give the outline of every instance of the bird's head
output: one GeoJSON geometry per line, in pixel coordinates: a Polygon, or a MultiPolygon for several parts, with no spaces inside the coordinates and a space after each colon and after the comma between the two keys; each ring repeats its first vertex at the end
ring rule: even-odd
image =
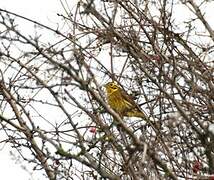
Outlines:
{"type": "Polygon", "coordinates": [[[109,82],[103,86],[106,88],[107,94],[110,94],[118,90],[119,88],[119,87],[116,82],[109,82]]]}

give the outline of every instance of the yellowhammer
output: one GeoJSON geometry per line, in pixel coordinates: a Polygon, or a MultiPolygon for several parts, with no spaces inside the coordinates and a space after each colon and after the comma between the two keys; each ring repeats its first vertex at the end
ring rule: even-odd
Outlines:
{"type": "Polygon", "coordinates": [[[124,116],[133,117],[140,117],[148,119],[147,118],[147,117],[140,108],[135,102],[130,95],[129,95],[121,88],[115,83],[117,82],[109,82],[104,86],[106,89],[107,95],[107,99],[108,103],[112,109],[118,113],[121,117],[122,119],[124,116]]]}

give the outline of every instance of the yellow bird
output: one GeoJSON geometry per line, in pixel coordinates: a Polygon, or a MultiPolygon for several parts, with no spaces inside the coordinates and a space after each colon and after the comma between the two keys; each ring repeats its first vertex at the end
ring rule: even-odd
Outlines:
{"type": "Polygon", "coordinates": [[[129,95],[121,88],[115,83],[117,82],[108,82],[104,87],[106,88],[107,98],[108,103],[113,110],[118,113],[121,117],[122,119],[124,116],[131,117],[141,117],[147,119],[147,117],[145,114],[135,102],[130,95],[129,95]]]}

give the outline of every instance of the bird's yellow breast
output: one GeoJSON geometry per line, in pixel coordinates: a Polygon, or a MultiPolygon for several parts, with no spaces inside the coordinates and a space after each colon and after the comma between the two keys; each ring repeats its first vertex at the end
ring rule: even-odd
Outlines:
{"type": "Polygon", "coordinates": [[[127,107],[128,109],[126,101],[124,100],[119,91],[116,91],[114,92],[109,95],[108,95],[107,99],[108,103],[112,109],[116,111],[119,115],[120,114],[124,113],[124,111],[127,107]]]}

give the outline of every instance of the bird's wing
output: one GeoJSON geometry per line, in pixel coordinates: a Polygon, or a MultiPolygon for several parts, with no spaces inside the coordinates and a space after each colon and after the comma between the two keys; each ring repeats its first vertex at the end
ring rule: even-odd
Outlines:
{"type": "Polygon", "coordinates": [[[120,89],[121,93],[121,95],[126,101],[129,107],[126,108],[132,111],[133,109],[134,111],[137,110],[137,111],[142,113],[144,117],[148,118],[147,114],[143,111],[139,105],[133,100],[132,96],[128,95],[123,89],[120,89]]]}
{"type": "Polygon", "coordinates": [[[138,106],[131,96],[126,93],[123,89],[120,89],[121,93],[121,96],[127,101],[131,108],[132,107],[133,108],[138,107],[138,106]]]}

